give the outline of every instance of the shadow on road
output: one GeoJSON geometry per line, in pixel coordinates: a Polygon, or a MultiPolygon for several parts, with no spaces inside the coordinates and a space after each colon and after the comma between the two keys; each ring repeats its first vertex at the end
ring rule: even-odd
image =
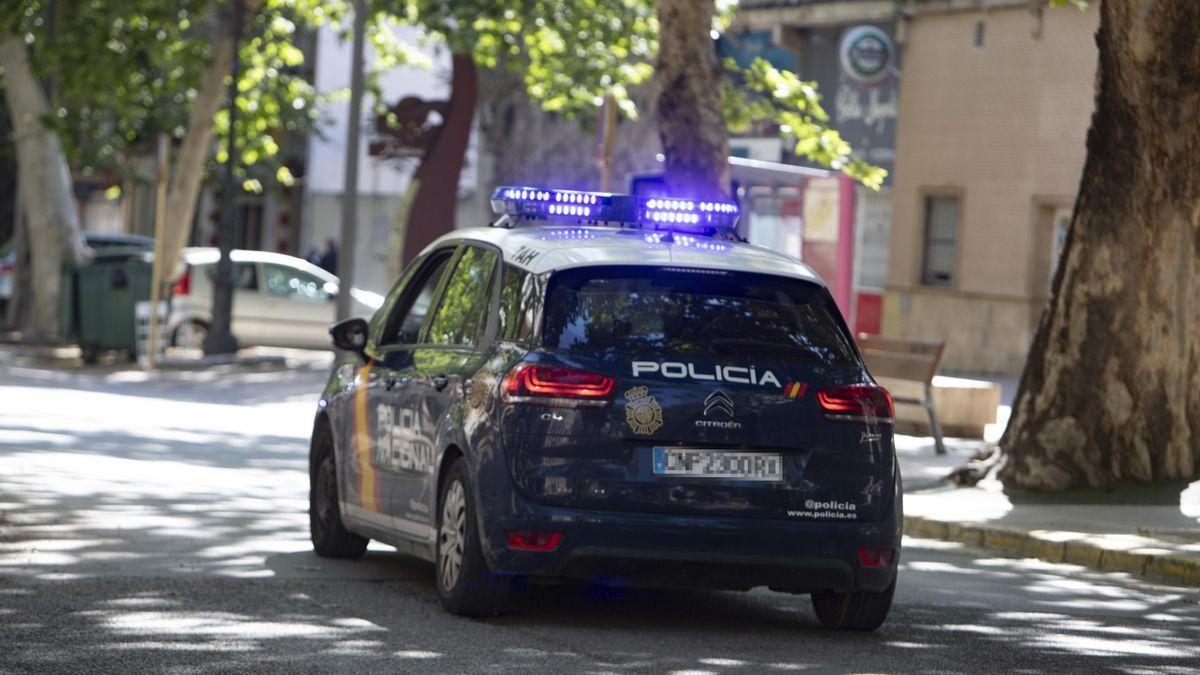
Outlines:
{"type": "Polygon", "coordinates": [[[375,545],[361,561],[316,558],[307,539],[306,439],[311,418],[311,385],[325,376],[312,370],[272,382],[239,374],[244,383],[199,396],[159,382],[114,384],[100,380],[38,384],[28,378],[0,383],[0,396],[17,391],[0,420],[0,671],[59,671],[266,670],[307,671],[379,669],[427,672],[702,672],[1096,670],[1184,672],[1200,660],[1200,610],[1195,592],[1140,584],[1121,576],[1027,560],[964,554],[955,544],[912,541],[905,550],[898,600],[888,624],[872,635],[836,633],[820,629],[805,597],[758,591],[746,593],[603,589],[592,585],[529,589],[518,596],[520,611],[485,621],[449,616],[440,607],[430,565],[375,545]],[[45,411],[46,401],[58,401],[62,411],[45,411]]]}

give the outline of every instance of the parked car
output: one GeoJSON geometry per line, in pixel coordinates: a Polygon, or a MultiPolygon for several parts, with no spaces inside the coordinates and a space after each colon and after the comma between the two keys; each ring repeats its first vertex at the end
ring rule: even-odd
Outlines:
{"type": "MultiPolygon", "coordinates": [[[[335,319],[335,307],[339,286],[337,277],[302,259],[282,254],[262,251],[234,250],[231,255],[236,280],[233,305],[232,330],[240,344],[326,349],[329,345],[328,327],[335,319]]],[[[220,253],[217,248],[188,248],[183,253],[184,270],[173,290],[169,323],[173,345],[188,348],[200,348],[211,323],[213,278],[220,253]]],[[[350,291],[354,301],[353,314],[371,314],[381,306],[383,298],[379,294],[355,288],[350,291]]]]}
{"type": "MultiPolygon", "coordinates": [[[[140,235],[117,233],[84,232],[86,243],[93,249],[101,249],[123,247],[149,250],[153,249],[154,243],[153,238],[140,235]]],[[[0,307],[4,306],[11,298],[14,290],[15,280],[16,250],[11,240],[0,247],[0,307]]]]}

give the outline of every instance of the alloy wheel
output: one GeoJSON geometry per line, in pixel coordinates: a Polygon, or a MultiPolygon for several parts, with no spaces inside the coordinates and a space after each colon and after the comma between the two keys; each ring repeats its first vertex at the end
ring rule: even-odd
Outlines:
{"type": "Polygon", "coordinates": [[[449,591],[453,589],[458,581],[463,562],[466,537],[466,509],[464,488],[460,481],[456,480],[448,488],[445,495],[439,532],[439,582],[444,590],[449,591]]]}
{"type": "Polygon", "coordinates": [[[177,328],[176,337],[176,346],[183,349],[198,350],[203,348],[203,344],[207,334],[207,330],[204,325],[193,321],[189,321],[182,324],[177,328]]]}

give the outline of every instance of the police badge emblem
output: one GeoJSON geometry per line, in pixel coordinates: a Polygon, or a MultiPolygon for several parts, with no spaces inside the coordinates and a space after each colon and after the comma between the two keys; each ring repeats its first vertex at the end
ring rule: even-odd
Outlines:
{"type": "Polygon", "coordinates": [[[647,435],[652,434],[662,426],[663,422],[662,408],[654,396],[650,395],[646,386],[635,386],[625,392],[624,396],[627,402],[625,410],[627,423],[634,433],[641,435],[647,435]]]}

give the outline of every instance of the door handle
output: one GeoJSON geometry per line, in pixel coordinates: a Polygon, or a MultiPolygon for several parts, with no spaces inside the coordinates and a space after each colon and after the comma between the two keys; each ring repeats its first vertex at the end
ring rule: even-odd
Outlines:
{"type": "Polygon", "coordinates": [[[447,376],[443,374],[439,374],[432,378],[432,383],[437,391],[442,391],[447,386],[448,382],[447,376]]]}
{"type": "Polygon", "coordinates": [[[408,384],[411,380],[411,376],[403,376],[398,378],[394,375],[390,375],[386,377],[384,384],[387,390],[392,390],[399,386],[408,384]]]}

